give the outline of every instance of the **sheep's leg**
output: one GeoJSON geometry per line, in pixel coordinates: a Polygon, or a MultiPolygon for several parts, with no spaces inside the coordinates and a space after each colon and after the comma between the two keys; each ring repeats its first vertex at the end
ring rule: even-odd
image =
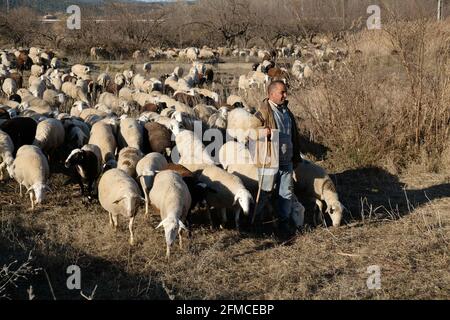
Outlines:
{"type": "Polygon", "coordinates": [[[23,197],[22,186],[21,182],[20,184],[19,182],[19,187],[20,197],[23,197]]]}
{"type": "Polygon", "coordinates": [[[141,176],[139,180],[140,180],[141,186],[144,194],[145,200],[145,217],[148,218],[149,212],[149,200],[147,188],[145,182],[145,180],[143,176],[141,176]]]}
{"type": "Polygon", "coordinates": [[[207,207],[207,214],[208,220],[210,224],[210,228],[212,229],[213,227],[213,223],[210,209],[211,208],[207,207]]]}
{"type": "Polygon", "coordinates": [[[169,259],[170,257],[170,247],[167,243],[166,248],[166,258],[169,259]]]}
{"type": "Polygon", "coordinates": [[[112,227],[113,227],[113,223],[112,216],[111,212],[108,212],[109,216],[109,222],[112,227]]]}
{"type": "Polygon", "coordinates": [[[89,180],[88,183],[87,188],[88,198],[92,198],[92,193],[94,180],[89,180]]]}
{"type": "Polygon", "coordinates": [[[224,229],[227,222],[227,219],[226,208],[222,208],[220,209],[221,213],[222,223],[220,224],[220,228],[223,229],[224,229]]]}
{"type": "Polygon", "coordinates": [[[134,217],[131,217],[129,223],[130,239],[130,245],[134,245],[134,236],[132,228],[134,220],[134,217]]]}
{"type": "Polygon", "coordinates": [[[182,238],[182,230],[180,227],[178,230],[179,242],[179,246],[181,251],[183,249],[182,238]]]}
{"type": "Polygon", "coordinates": [[[326,228],[326,223],[323,214],[323,204],[321,200],[317,199],[316,200],[316,204],[319,209],[319,212],[316,214],[314,214],[314,223],[316,226],[320,224],[323,224],[326,228]]]}
{"type": "Polygon", "coordinates": [[[117,215],[112,215],[113,225],[114,231],[117,231],[118,222],[118,218],[117,215]]]}
{"type": "Polygon", "coordinates": [[[30,191],[31,208],[32,211],[34,211],[34,195],[33,191],[30,191]]]}
{"type": "Polygon", "coordinates": [[[237,231],[239,231],[240,227],[239,223],[239,219],[241,208],[237,208],[235,211],[235,226],[237,231]]]}

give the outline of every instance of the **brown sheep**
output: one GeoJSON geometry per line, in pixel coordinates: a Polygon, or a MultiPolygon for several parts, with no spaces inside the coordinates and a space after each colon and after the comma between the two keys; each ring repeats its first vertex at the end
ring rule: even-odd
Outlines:
{"type": "Polygon", "coordinates": [[[145,129],[147,132],[148,139],[144,139],[145,143],[148,141],[148,145],[151,152],[157,152],[170,157],[172,147],[174,146],[174,141],[171,140],[172,135],[171,131],[165,127],[165,126],[155,122],[149,122],[145,124],[145,129]]]}

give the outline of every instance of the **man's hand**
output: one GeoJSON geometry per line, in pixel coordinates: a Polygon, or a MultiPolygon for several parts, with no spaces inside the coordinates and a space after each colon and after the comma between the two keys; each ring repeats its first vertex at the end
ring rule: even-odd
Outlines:
{"type": "Polygon", "coordinates": [[[264,136],[270,139],[271,135],[271,129],[269,128],[265,128],[264,136]]]}

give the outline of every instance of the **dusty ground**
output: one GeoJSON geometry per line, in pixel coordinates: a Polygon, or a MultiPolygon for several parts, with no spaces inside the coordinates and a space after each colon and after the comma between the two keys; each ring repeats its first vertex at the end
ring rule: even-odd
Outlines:
{"type": "Polygon", "coordinates": [[[193,236],[188,249],[174,248],[171,262],[166,261],[163,231],[154,229],[160,220],[154,216],[146,221],[141,211],[136,220],[137,243],[133,248],[128,245],[127,224],[122,220],[116,233],[109,227],[107,213],[97,203],[84,205],[74,184],[63,186],[66,176],[54,173],[51,180],[52,193],[47,203],[34,212],[29,212],[29,198],[19,198],[17,183],[1,183],[0,218],[0,266],[17,260],[16,269],[32,253],[32,267],[41,268],[36,275],[19,281],[19,287],[8,291],[12,298],[28,299],[27,289],[32,285],[37,299],[52,299],[51,286],[57,299],[81,299],[80,291],[66,289],[67,267],[75,263],[82,269],[82,292],[87,295],[96,287],[94,299],[368,299],[448,299],[450,295],[449,262],[449,246],[450,186],[448,177],[424,174],[393,177],[379,170],[369,169],[334,174],[343,203],[352,211],[346,215],[346,225],[336,230],[322,228],[310,229],[297,237],[292,245],[281,245],[271,234],[261,237],[248,232],[239,233],[231,228],[226,230],[212,230],[199,219],[193,227],[193,236]],[[366,282],[370,274],[366,271],[373,265],[379,266],[381,271],[381,286],[380,290],[368,289],[366,282]]]}

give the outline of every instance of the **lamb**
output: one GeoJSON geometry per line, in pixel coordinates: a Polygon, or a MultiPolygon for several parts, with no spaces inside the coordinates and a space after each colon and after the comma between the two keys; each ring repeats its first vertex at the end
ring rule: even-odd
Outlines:
{"type": "Polygon", "coordinates": [[[171,154],[172,147],[175,145],[171,138],[172,134],[170,130],[165,127],[165,126],[155,122],[150,122],[145,124],[145,130],[147,133],[147,137],[149,145],[151,151],[160,153],[169,157],[171,154]]]}
{"type": "Polygon", "coordinates": [[[170,250],[171,246],[175,240],[177,231],[180,239],[180,249],[182,249],[182,241],[181,230],[183,229],[187,231],[185,224],[186,218],[192,202],[188,187],[179,174],[170,170],[159,172],[156,176],[153,187],[149,194],[150,202],[160,211],[161,221],[157,228],[163,226],[165,234],[166,244],[166,257],[170,258],[170,250]]]}
{"type": "Polygon", "coordinates": [[[157,171],[164,170],[168,164],[166,159],[160,154],[156,152],[153,152],[148,154],[144,157],[137,163],[136,170],[137,176],[142,188],[145,198],[145,215],[148,216],[148,211],[149,203],[148,192],[152,189],[155,175],[157,171]]]}
{"type": "Polygon", "coordinates": [[[40,122],[37,126],[36,135],[34,140],[33,145],[37,146],[43,150],[46,153],[52,156],[54,151],[60,146],[64,143],[65,133],[64,127],[62,123],[56,119],[50,118],[40,122]]]}
{"type": "Polygon", "coordinates": [[[130,219],[129,220],[129,227],[130,237],[129,241],[130,245],[134,245],[133,222],[138,210],[138,204],[142,199],[140,195],[139,187],[133,179],[123,171],[119,169],[111,169],[103,174],[99,182],[98,193],[99,201],[101,205],[109,214],[110,223],[116,231],[118,223],[118,214],[130,219]]]}
{"type": "Polygon", "coordinates": [[[65,167],[68,168],[75,166],[77,173],[77,177],[78,183],[80,187],[81,195],[84,196],[85,194],[84,186],[83,182],[87,182],[87,196],[90,201],[92,198],[92,189],[94,184],[96,180],[100,175],[102,167],[101,166],[101,152],[97,145],[88,144],[79,149],[74,149],[67,158],[65,162],[65,167]]]}
{"type": "Polygon", "coordinates": [[[222,218],[222,223],[225,224],[227,220],[226,215],[226,208],[233,208],[238,202],[240,207],[235,209],[235,220],[236,228],[239,229],[239,217],[241,208],[246,216],[249,214],[251,202],[253,204],[253,198],[242,182],[239,178],[218,167],[209,164],[201,173],[198,179],[216,192],[207,192],[206,199],[208,205],[221,210],[222,218]]]}
{"type": "Polygon", "coordinates": [[[130,176],[134,178],[136,177],[136,167],[138,163],[144,156],[144,155],[140,150],[133,147],[128,147],[124,148],[119,152],[117,164],[117,168],[121,169],[125,172],[130,176]]]}
{"type": "Polygon", "coordinates": [[[262,125],[261,121],[255,116],[251,114],[245,110],[241,108],[236,108],[228,113],[227,132],[230,136],[237,139],[240,143],[246,144],[249,138],[255,130],[261,127],[262,125]]]}
{"type": "Polygon", "coordinates": [[[115,158],[115,153],[117,145],[115,136],[111,125],[102,121],[98,121],[92,126],[91,130],[91,134],[88,143],[96,145],[100,148],[101,152],[102,162],[106,167],[116,167],[117,165],[115,158]]]}
{"type": "Polygon", "coordinates": [[[125,118],[120,121],[120,124],[118,136],[118,142],[119,148],[130,147],[136,148],[141,151],[143,150],[143,128],[141,124],[137,120],[133,118],[125,118]]]}
{"type": "Polygon", "coordinates": [[[343,214],[344,206],[340,203],[336,189],[334,184],[329,176],[323,168],[307,160],[303,159],[294,170],[294,174],[293,176],[295,193],[302,199],[307,199],[307,198],[315,200],[320,212],[319,213],[321,217],[323,210],[323,201],[325,202],[327,207],[325,212],[329,215],[332,221],[333,227],[337,227],[340,226],[343,214]]]}
{"type": "Polygon", "coordinates": [[[20,189],[20,194],[22,197],[22,185],[26,187],[28,192],[30,192],[31,210],[34,210],[35,205],[42,203],[44,199],[46,191],[51,192],[47,184],[50,175],[49,166],[46,158],[42,152],[38,147],[30,145],[21,146],[18,151],[15,159],[12,165],[10,175],[19,183],[20,189]]]}
{"type": "Polygon", "coordinates": [[[10,168],[13,163],[14,159],[13,156],[14,146],[12,141],[8,134],[1,130],[0,131],[0,180],[3,180],[4,178],[3,172],[5,167],[10,168]]]}
{"type": "Polygon", "coordinates": [[[19,148],[25,145],[32,145],[35,138],[36,133],[37,125],[36,121],[30,118],[22,117],[18,117],[8,120],[0,125],[0,129],[7,133],[11,139],[13,143],[14,147],[13,156],[15,156],[19,148]]]}

